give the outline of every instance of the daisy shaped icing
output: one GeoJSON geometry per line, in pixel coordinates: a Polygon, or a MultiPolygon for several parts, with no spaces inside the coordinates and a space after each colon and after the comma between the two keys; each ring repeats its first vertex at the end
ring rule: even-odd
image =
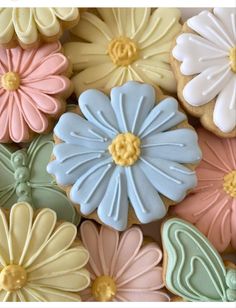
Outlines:
{"type": "Polygon", "coordinates": [[[189,112],[196,116],[200,117],[203,125],[208,129],[220,136],[227,137],[236,137],[236,13],[234,8],[215,8],[212,12],[204,11],[188,20],[181,35],[177,38],[175,47],[172,52],[175,59],[183,63],[175,62],[175,67],[185,78],[179,80],[179,96],[182,101],[189,112]]]}
{"type": "Polygon", "coordinates": [[[68,61],[64,55],[60,52],[61,46],[59,42],[44,45],[39,48],[24,50],[20,47],[10,49],[0,48],[0,142],[21,142],[28,141],[33,138],[33,133],[44,133],[51,129],[49,123],[52,118],[57,118],[63,111],[65,107],[65,103],[62,98],[69,95],[71,91],[71,84],[69,79],[64,75],[68,68],[68,61]]]}
{"type": "Polygon", "coordinates": [[[58,184],[64,186],[70,186],[70,198],[75,204],[80,205],[80,210],[83,215],[89,215],[97,210],[97,215],[102,222],[118,230],[123,230],[127,227],[129,203],[131,203],[136,216],[135,222],[147,223],[162,218],[166,214],[168,205],[181,201],[185,196],[188,190],[196,186],[196,176],[193,170],[194,165],[187,167],[183,164],[196,164],[201,157],[196,134],[187,123],[185,114],[178,110],[178,103],[173,97],[166,98],[156,105],[155,91],[152,86],[135,82],[129,82],[124,85],[112,89],[110,98],[101,92],[94,89],[85,91],[79,98],[79,106],[87,120],[75,113],[64,113],[53,131],[60,143],[55,146],[53,152],[55,159],[47,167],[48,172],[54,175],[58,184]]]}
{"type": "Polygon", "coordinates": [[[170,299],[167,293],[163,288],[164,284],[162,276],[163,270],[160,264],[162,257],[162,253],[157,244],[153,243],[143,244],[143,236],[141,230],[137,227],[133,227],[122,233],[103,226],[98,229],[96,225],[90,221],[84,221],[80,228],[80,232],[83,244],[89,252],[90,256],[89,262],[87,267],[90,273],[91,279],[91,285],[81,293],[82,300],[87,301],[100,301],[104,302],[111,301],[130,301],[134,302],[139,301],[169,301],[170,299]]]}
{"type": "Polygon", "coordinates": [[[78,25],[70,31],[79,38],[80,42],[73,42],[65,44],[65,53],[69,58],[73,65],[73,69],[77,72],[72,80],[74,84],[77,95],[89,88],[96,88],[108,93],[113,87],[121,85],[126,82],[132,80],[138,81],[160,86],[165,90],[171,92],[176,92],[176,82],[169,61],[172,40],[181,31],[181,26],[179,22],[180,16],[180,10],[172,8],[161,8],[153,10],[150,8],[98,8],[95,13],[86,12],[81,15],[81,19],[78,25]]]}
{"type": "Polygon", "coordinates": [[[41,301],[45,302],[66,301],[81,301],[80,297],[77,292],[87,288],[90,283],[89,273],[85,268],[89,258],[89,254],[87,250],[75,240],[77,233],[77,229],[73,224],[66,222],[57,223],[56,213],[49,209],[45,208],[34,214],[31,206],[27,203],[18,203],[13,206],[9,212],[0,209],[0,229],[1,233],[0,244],[0,302],[30,302],[41,301]]]}
{"type": "Polygon", "coordinates": [[[232,250],[236,250],[236,138],[231,138],[221,139],[202,129],[198,131],[200,146],[203,152],[203,158],[196,170],[198,181],[198,185],[189,196],[173,209],[172,213],[194,224],[201,232],[205,234],[219,252],[223,252],[228,249],[232,250]]]}
{"type": "Polygon", "coordinates": [[[0,44],[6,47],[11,47],[16,44],[15,40],[18,40],[19,44],[24,48],[34,47],[33,46],[42,39],[44,41],[50,42],[59,38],[63,31],[62,30],[76,25],[79,20],[79,10],[76,8],[42,8],[0,8],[0,44]]]}

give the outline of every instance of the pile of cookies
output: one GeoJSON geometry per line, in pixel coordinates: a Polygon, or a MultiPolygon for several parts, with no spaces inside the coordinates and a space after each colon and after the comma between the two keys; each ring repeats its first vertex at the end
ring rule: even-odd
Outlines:
{"type": "Polygon", "coordinates": [[[0,8],[0,301],[218,301],[236,301],[236,267],[235,263],[236,239],[236,9],[216,8],[211,11],[205,10],[183,23],[179,9],[169,8],[97,8],[91,9],[63,8],[0,8]],[[156,233],[161,233],[161,244],[144,234],[141,225],[161,220],[161,228],[156,228],[156,233]],[[225,253],[231,253],[231,260],[225,257],[225,253]]]}

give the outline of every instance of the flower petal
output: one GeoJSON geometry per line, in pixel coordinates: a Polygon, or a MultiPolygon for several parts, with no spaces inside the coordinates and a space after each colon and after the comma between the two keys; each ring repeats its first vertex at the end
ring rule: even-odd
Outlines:
{"type": "Polygon", "coordinates": [[[168,294],[164,292],[160,291],[143,291],[145,290],[140,291],[140,289],[136,289],[138,290],[133,290],[129,291],[127,290],[119,291],[116,296],[116,297],[119,301],[134,302],[169,302],[170,300],[170,298],[168,294]]]}
{"type": "Polygon", "coordinates": [[[63,21],[71,21],[76,20],[79,16],[79,10],[76,8],[72,7],[64,8],[59,7],[55,7],[51,9],[53,10],[53,11],[56,16],[63,21]]]}
{"type": "Polygon", "coordinates": [[[222,90],[218,96],[216,100],[216,102],[213,114],[213,120],[216,126],[222,131],[226,133],[233,131],[236,126],[236,76],[233,76],[233,77],[226,85],[222,90]]]}
{"type": "Polygon", "coordinates": [[[98,216],[103,223],[117,230],[122,231],[126,229],[128,220],[128,203],[127,188],[126,177],[124,173],[124,168],[117,166],[109,179],[109,183],[106,183],[106,188],[104,196],[98,207],[97,214],[98,212],[98,216]]]}
{"type": "Polygon", "coordinates": [[[225,8],[221,7],[223,8],[214,8],[213,11],[215,15],[224,25],[225,28],[226,26],[226,31],[227,33],[234,42],[236,43],[236,35],[235,31],[236,17],[235,10],[232,8],[225,8]]]}
{"type": "Polygon", "coordinates": [[[234,250],[235,249],[236,251],[236,225],[235,221],[236,213],[236,200],[235,198],[232,202],[231,213],[231,233],[232,237],[231,240],[231,244],[234,250]]]}
{"type": "Polygon", "coordinates": [[[118,124],[121,132],[130,132],[136,135],[139,130],[146,117],[153,107],[155,103],[155,91],[153,87],[149,85],[145,84],[141,84],[137,82],[128,82],[122,86],[111,89],[111,101],[112,107],[117,118],[118,124]]]}
{"type": "MultiPolygon", "coordinates": [[[[9,71],[8,65],[7,54],[7,49],[3,48],[0,48],[0,75],[2,75],[9,71]]],[[[1,15],[1,10],[3,9],[0,9],[0,13],[1,15]]],[[[2,88],[0,87],[0,89],[4,89],[2,88]]]]}
{"type": "Polygon", "coordinates": [[[56,17],[54,12],[52,8],[42,8],[38,7],[40,8],[35,8],[33,9],[34,19],[37,25],[37,29],[38,29],[40,33],[46,36],[52,37],[58,35],[60,31],[60,24],[56,17]]]}
{"type": "Polygon", "coordinates": [[[1,87],[0,90],[0,98],[1,102],[0,107],[0,142],[4,142],[9,141],[10,138],[9,133],[9,109],[11,108],[9,104],[10,103],[9,98],[7,91],[1,91],[1,87]]]}
{"type": "Polygon", "coordinates": [[[193,163],[199,161],[201,158],[201,152],[197,142],[198,138],[197,134],[192,130],[182,128],[184,129],[178,129],[156,134],[146,138],[142,139],[141,150],[142,148],[142,156],[151,157],[156,157],[177,162],[182,163],[193,163]]]}
{"type": "Polygon", "coordinates": [[[145,119],[142,124],[141,128],[139,129],[138,136],[143,139],[144,138],[148,136],[151,136],[157,133],[165,131],[175,126],[180,123],[186,119],[186,115],[178,110],[178,103],[174,98],[170,98],[170,97],[163,100],[155,107],[153,109],[145,119]]]}
{"type": "Polygon", "coordinates": [[[0,290],[0,302],[2,302],[6,301],[6,297],[10,296],[9,295],[9,292],[8,292],[4,290],[0,290]]]}
{"type": "MultiPolygon", "coordinates": [[[[2,209],[0,209],[0,232],[1,236],[0,247],[0,266],[1,268],[7,266],[10,262],[10,257],[8,243],[8,235],[9,237],[8,230],[8,224],[5,213],[4,213],[2,209]]],[[[0,292],[0,298],[1,296],[1,290],[0,292]]]]}
{"type": "Polygon", "coordinates": [[[131,167],[128,167],[125,169],[127,178],[128,190],[128,195],[133,208],[137,217],[141,223],[148,223],[153,221],[159,219],[163,218],[166,214],[167,210],[164,204],[155,188],[153,187],[153,183],[149,182],[144,174],[142,170],[137,163],[131,167]]]}
{"type": "MultiPolygon", "coordinates": [[[[2,44],[6,44],[10,42],[12,38],[14,33],[14,29],[12,21],[12,8],[6,8],[2,7],[1,9],[0,7],[0,43],[2,44]]],[[[1,56],[0,58],[1,60],[1,56]]]]}
{"type": "Polygon", "coordinates": [[[93,124],[100,129],[112,139],[118,134],[119,134],[117,121],[109,99],[106,95],[99,91],[94,89],[92,89],[84,92],[80,95],[79,100],[79,105],[82,112],[89,122],[93,124]],[[93,103],[96,102],[96,104],[93,103]]]}

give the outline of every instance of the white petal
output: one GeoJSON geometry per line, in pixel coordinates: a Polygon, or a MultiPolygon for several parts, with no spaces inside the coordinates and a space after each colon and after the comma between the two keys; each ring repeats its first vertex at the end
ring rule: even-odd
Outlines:
{"type": "Polygon", "coordinates": [[[41,34],[51,37],[56,36],[60,31],[60,24],[56,17],[54,12],[52,8],[34,8],[34,19],[37,25],[37,27],[41,34]]]}
{"type": "Polygon", "coordinates": [[[214,8],[214,11],[213,9],[215,16],[216,16],[221,20],[225,27],[225,29],[230,37],[234,43],[235,46],[236,44],[236,15],[235,8],[225,8],[221,7],[223,8],[214,8]]]}

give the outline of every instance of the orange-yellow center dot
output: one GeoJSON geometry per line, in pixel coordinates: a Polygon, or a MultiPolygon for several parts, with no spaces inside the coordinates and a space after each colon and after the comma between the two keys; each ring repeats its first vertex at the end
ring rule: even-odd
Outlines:
{"type": "Polygon", "coordinates": [[[236,170],[231,171],[231,172],[224,176],[224,184],[223,182],[224,191],[230,195],[232,197],[236,198],[236,170]]]}
{"type": "Polygon", "coordinates": [[[0,273],[0,290],[3,289],[8,292],[16,291],[22,288],[26,284],[27,280],[27,274],[24,268],[18,265],[9,265],[5,267],[4,267],[0,273]]]}
{"type": "Polygon", "coordinates": [[[230,49],[230,54],[229,56],[231,65],[231,69],[235,74],[236,72],[236,46],[230,49]]]}
{"type": "Polygon", "coordinates": [[[115,281],[109,276],[100,276],[95,279],[92,285],[92,294],[95,300],[98,301],[103,302],[107,302],[112,300],[116,294],[117,289],[116,286],[115,281]]]}
{"type": "Polygon", "coordinates": [[[20,77],[18,73],[14,72],[8,72],[3,75],[2,75],[1,79],[1,83],[3,88],[8,91],[13,91],[18,89],[20,85],[20,77]]]}

